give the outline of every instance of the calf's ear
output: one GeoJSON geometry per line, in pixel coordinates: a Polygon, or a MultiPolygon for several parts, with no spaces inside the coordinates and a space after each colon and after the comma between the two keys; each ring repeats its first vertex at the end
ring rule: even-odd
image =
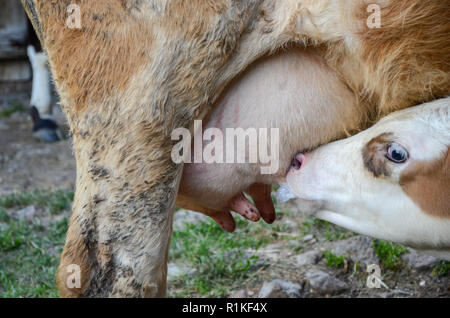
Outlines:
{"type": "Polygon", "coordinates": [[[416,162],[403,171],[400,177],[400,184],[404,192],[420,207],[423,212],[436,217],[450,219],[450,146],[445,153],[440,157],[432,161],[416,162]]]}

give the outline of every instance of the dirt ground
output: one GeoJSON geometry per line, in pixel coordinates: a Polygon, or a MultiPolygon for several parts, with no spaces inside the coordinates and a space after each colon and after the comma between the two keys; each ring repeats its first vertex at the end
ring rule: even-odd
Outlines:
{"type": "MultiPolygon", "coordinates": [[[[37,189],[53,190],[58,189],[73,189],[75,184],[75,162],[72,152],[70,139],[57,143],[47,144],[39,142],[32,138],[32,124],[28,112],[29,95],[26,84],[24,87],[14,87],[18,90],[12,94],[5,93],[6,88],[0,89],[0,112],[19,106],[21,110],[8,115],[0,116],[0,196],[16,192],[22,192],[37,189]]],[[[67,127],[64,116],[56,105],[57,99],[54,95],[53,100],[53,111],[55,119],[63,127],[67,127]]]]}
{"type": "Polygon", "coordinates": [[[46,144],[38,142],[31,137],[31,131],[32,127],[27,113],[23,112],[18,112],[13,114],[8,118],[0,121],[0,143],[1,147],[0,160],[0,195],[9,194],[13,192],[22,192],[34,189],[42,189],[51,190],[64,188],[65,189],[73,188],[75,183],[75,163],[71,148],[71,141],[67,140],[59,143],[46,144]]]}
{"type": "MultiPolygon", "coordinates": [[[[255,297],[260,295],[262,286],[269,290],[269,296],[316,297],[332,296],[343,297],[450,297],[450,278],[448,272],[440,275],[436,272],[440,263],[436,260],[428,259],[422,261],[407,251],[408,258],[403,258],[399,267],[393,271],[382,265],[382,281],[387,285],[378,289],[371,289],[366,286],[367,275],[364,264],[372,262],[379,264],[383,263],[379,255],[374,253],[372,239],[339,230],[327,224],[315,223],[296,212],[293,204],[281,208],[290,210],[291,213],[281,215],[277,221],[278,231],[271,242],[259,249],[245,251],[264,261],[265,265],[258,268],[258,273],[250,280],[245,281],[240,288],[234,287],[225,294],[240,297],[255,297]],[[330,255],[338,256],[345,253],[345,260],[334,265],[330,261],[330,255]],[[274,278],[293,285],[294,292],[286,291],[285,285],[275,286],[279,283],[274,278]],[[312,251],[320,251],[309,258],[304,255],[312,251]],[[336,251],[326,257],[326,251],[336,251]],[[307,220],[310,224],[305,226],[307,220]]],[[[62,189],[73,189],[75,182],[75,163],[72,152],[70,139],[58,143],[46,144],[35,141],[31,135],[31,124],[27,113],[22,110],[0,119],[0,197],[37,189],[53,190],[62,189]]],[[[183,287],[183,281],[176,278],[169,281],[169,295],[176,296],[183,287]]],[[[182,266],[182,261],[178,260],[173,266],[182,266]]]]}

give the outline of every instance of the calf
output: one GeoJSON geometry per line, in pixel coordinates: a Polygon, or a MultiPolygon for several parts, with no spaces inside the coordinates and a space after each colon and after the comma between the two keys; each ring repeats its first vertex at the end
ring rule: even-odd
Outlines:
{"type": "Polygon", "coordinates": [[[426,250],[450,261],[450,97],[398,112],[383,119],[374,126],[352,137],[323,146],[310,153],[297,155],[287,176],[287,183],[296,197],[306,201],[302,202],[317,211],[317,217],[360,233],[404,244],[419,249],[426,250]]]}

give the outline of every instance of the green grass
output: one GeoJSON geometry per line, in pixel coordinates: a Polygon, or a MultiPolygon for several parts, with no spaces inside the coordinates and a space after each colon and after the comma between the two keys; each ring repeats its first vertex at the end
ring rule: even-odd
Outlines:
{"type": "Polygon", "coordinates": [[[256,270],[265,264],[255,256],[246,255],[245,250],[250,249],[257,249],[265,245],[276,237],[272,227],[261,222],[256,224],[243,220],[237,220],[237,229],[235,233],[226,233],[212,221],[206,221],[195,224],[188,224],[185,229],[174,232],[171,244],[170,256],[171,260],[181,260],[184,264],[188,263],[196,272],[181,276],[175,284],[180,286],[183,290],[173,295],[177,297],[185,297],[195,295],[210,297],[223,297],[227,295],[227,290],[238,287],[247,280],[251,280],[256,270]]]}
{"type": "Polygon", "coordinates": [[[57,191],[34,191],[0,197],[0,297],[58,297],[55,280],[57,267],[59,262],[59,256],[63,246],[68,222],[66,217],[56,216],[59,212],[69,209],[73,198],[73,190],[59,190],[57,191]],[[42,208],[44,214],[55,215],[49,225],[43,226],[40,217],[33,218],[31,221],[17,220],[13,218],[11,213],[7,213],[7,209],[18,209],[31,205],[42,208]]]}
{"type": "Polygon", "coordinates": [[[25,109],[23,105],[19,104],[14,104],[6,108],[0,110],[0,119],[6,118],[10,117],[13,113],[20,112],[24,111],[25,109]]]}
{"type": "Polygon", "coordinates": [[[0,231],[0,251],[5,252],[12,250],[22,245],[25,240],[25,238],[29,231],[27,226],[22,222],[11,222],[8,226],[0,231]]]}
{"type": "Polygon", "coordinates": [[[394,243],[384,241],[375,239],[373,241],[373,247],[381,262],[385,268],[392,270],[396,270],[400,269],[403,264],[400,256],[408,251],[404,246],[394,243]]]}
{"type": "Polygon", "coordinates": [[[24,207],[29,205],[33,205],[44,208],[47,208],[50,214],[56,214],[62,211],[70,208],[70,205],[73,200],[74,192],[71,190],[59,190],[55,191],[35,191],[27,192],[19,194],[13,194],[6,196],[0,197],[0,208],[11,208],[24,207]]]}
{"type": "Polygon", "coordinates": [[[432,273],[435,275],[440,277],[448,275],[450,271],[450,262],[448,261],[442,261],[437,265],[435,266],[432,273]]]}
{"type": "Polygon", "coordinates": [[[0,222],[6,223],[9,222],[10,218],[10,216],[8,215],[3,207],[0,207],[0,222]]]}
{"type": "Polygon", "coordinates": [[[67,228],[67,218],[61,220],[52,222],[49,227],[45,227],[38,223],[29,224],[23,221],[11,221],[5,229],[0,230],[0,297],[58,297],[55,278],[59,259],[59,255],[62,249],[67,228]]]}
{"type": "Polygon", "coordinates": [[[334,241],[346,239],[355,235],[355,233],[338,226],[326,221],[311,217],[307,217],[304,222],[302,226],[302,231],[304,235],[311,233],[315,234],[315,237],[319,237],[322,241],[326,240],[327,241],[334,241]]]}
{"type": "Polygon", "coordinates": [[[329,267],[339,268],[345,264],[346,257],[343,255],[337,255],[330,251],[324,251],[323,254],[325,260],[325,264],[329,267]]]}

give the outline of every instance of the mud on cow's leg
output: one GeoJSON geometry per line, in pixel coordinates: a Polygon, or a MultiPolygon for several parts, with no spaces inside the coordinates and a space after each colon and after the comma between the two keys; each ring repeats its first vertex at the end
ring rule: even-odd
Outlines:
{"type": "Polygon", "coordinates": [[[182,166],[173,163],[170,156],[171,142],[161,130],[162,124],[157,122],[135,121],[134,129],[121,129],[123,122],[119,122],[117,117],[100,119],[86,115],[84,128],[74,131],[74,145],[77,162],[77,188],[70,225],[57,277],[58,286],[62,296],[71,297],[89,296],[102,297],[108,296],[133,297],[165,297],[168,250],[172,228],[172,221],[175,198],[182,166]],[[80,284],[75,287],[71,279],[74,269],[80,269],[80,284]]]}

